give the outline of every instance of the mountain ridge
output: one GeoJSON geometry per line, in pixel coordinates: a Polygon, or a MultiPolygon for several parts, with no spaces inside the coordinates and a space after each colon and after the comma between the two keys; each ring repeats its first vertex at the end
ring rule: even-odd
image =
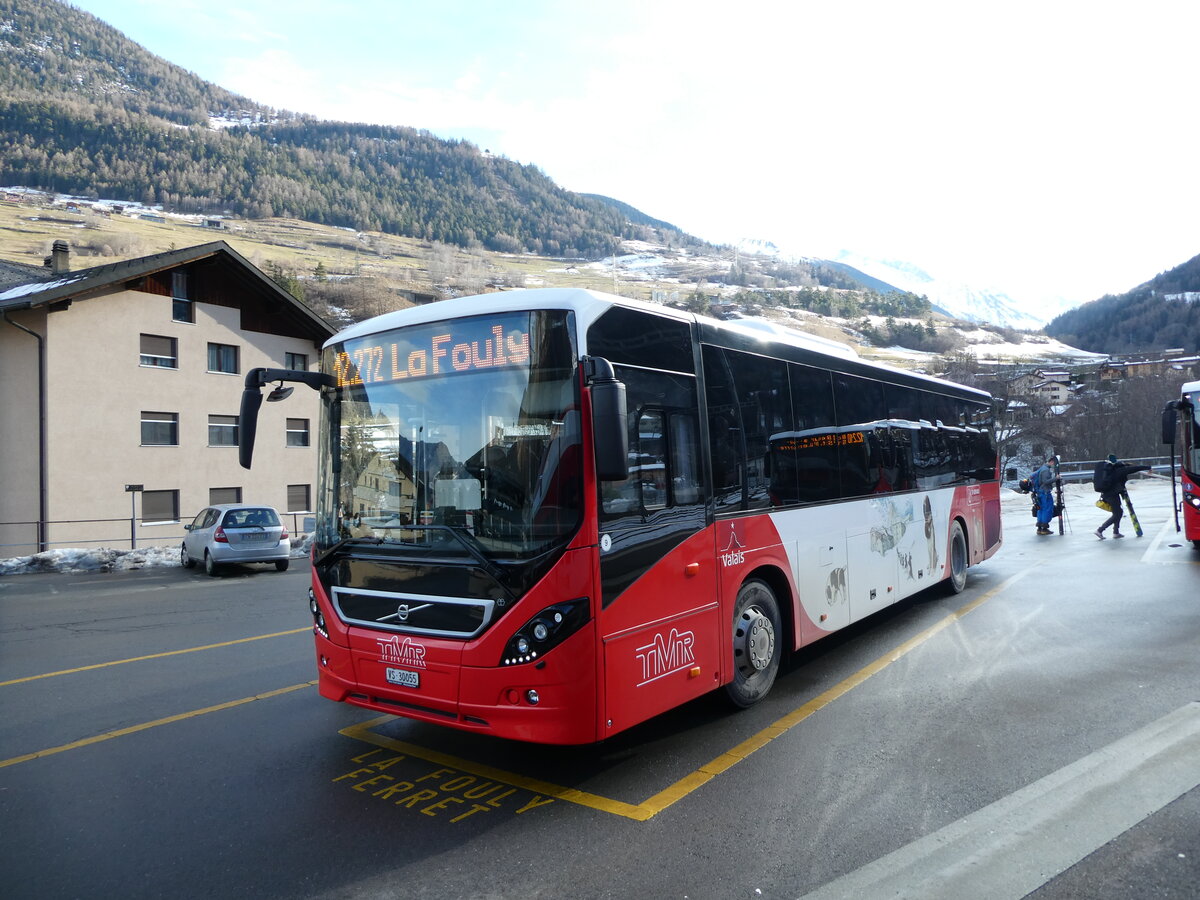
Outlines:
{"type": "Polygon", "coordinates": [[[1060,314],[1046,325],[1046,333],[1059,340],[1094,352],[1117,353],[1143,352],[1177,347],[1188,353],[1200,352],[1200,254],[1190,260],[1162,273],[1123,294],[1105,296],[1060,314]]]}
{"type": "MultiPolygon", "coordinates": [[[[283,217],[499,252],[596,259],[618,255],[622,241],[641,241],[708,250],[714,245],[614,198],[564,190],[536,167],[484,152],[469,142],[442,139],[417,128],[333,122],[269,107],[215,85],[149,52],[94,16],[60,1],[0,0],[0,82],[6,86],[0,105],[0,182],[89,197],[130,197],[148,205],[212,215],[231,213],[251,218],[283,217]]],[[[849,281],[867,290],[916,293],[927,296],[936,311],[957,318],[1021,328],[1040,328],[1046,320],[1021,308],[1009,295],[934,277],[911,264],[879,261],[847,253],[833,261],[802,257],[801,280],[786,281],[788,266],[771,266],[771,280],[782,285],[845,288],[849,281]]],[[[755,286],[736,259],[738,251],[782,257],[772,241],[754,241],[736,249],[728,283],[755,286]]]]}

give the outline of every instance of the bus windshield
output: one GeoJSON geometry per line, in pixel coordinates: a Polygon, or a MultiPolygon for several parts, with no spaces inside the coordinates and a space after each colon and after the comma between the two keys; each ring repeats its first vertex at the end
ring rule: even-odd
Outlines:
{"type": "Polygon", "coordinates": [[[550,310],[499,314],[406,327],[332,345],[324,351],[323,369],[338,382],[323,417],[316,554],[357,538],[385,552],[455,554],[496,559],[529,559],[567,540],[579,526],[582,506],[581,427],[573,318],[568,312],[550,310]]]}
{"type": "Polygon", "coordinates": [[[1194,479],[1200,475],[1200,391],[1194,391],[1189,395],[1185,389],[1184,400],[1190,400],[1191,406],[1184,408],[1182,419],[1183,443],[1182,466],[1194,479]]]}

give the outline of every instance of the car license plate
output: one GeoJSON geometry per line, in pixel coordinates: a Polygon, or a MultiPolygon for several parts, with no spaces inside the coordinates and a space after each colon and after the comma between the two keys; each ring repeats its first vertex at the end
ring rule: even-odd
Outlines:
{"type": "Polygon", "coordinates": [[[419,672],[388,667],[386,670],[386,679],[389,683],[405,687],[418,688],[420,676],[419,672]]]}
{"type": "Polygon", "coordinates": [[[263,542],[269,539],[269,535],[265,533],[249,533],[241,535],[241,542],[263,542]]]}

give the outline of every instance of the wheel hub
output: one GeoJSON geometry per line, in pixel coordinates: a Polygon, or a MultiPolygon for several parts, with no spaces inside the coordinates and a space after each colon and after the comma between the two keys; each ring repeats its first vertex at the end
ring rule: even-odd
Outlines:
{"type": "Polygon", "coordinates": [[[738,635],[743,653],[743,657],[757,673],[769,667],[774,654],[775,635],[771,621],[759,608],[752,606],[744,610],[738,635]]]}

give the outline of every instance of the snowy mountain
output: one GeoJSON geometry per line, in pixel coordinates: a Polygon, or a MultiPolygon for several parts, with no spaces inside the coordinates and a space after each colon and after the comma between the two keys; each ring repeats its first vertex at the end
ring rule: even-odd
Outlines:
{"type": "Polygon", "coordinates": [[[736,248],[740,253],[767,256],[771,257],[778,256],[780,252],[778,246],[772,242],[767,240],[754,238],[744,238],[737,242],[736,248]]]}
{"type": "Polygon", "coordinates": [[[1024,310],[1007,294],[996,291],[976,288],[960,282],[938,279],[916,266],[909,263],[873,259],[843,250],[836,259],[905,291],[926,296],[937,310],[949,316],[971,322],[983,322],[1026,330],[1038,330],[1060,310],[1052,310],[1049,315],[1040,315],[1024,310]]]}

